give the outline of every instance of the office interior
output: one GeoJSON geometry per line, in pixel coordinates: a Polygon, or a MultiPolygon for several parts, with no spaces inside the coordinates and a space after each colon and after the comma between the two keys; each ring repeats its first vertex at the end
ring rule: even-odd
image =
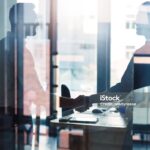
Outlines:
{"type": "MultiPolygon", "coordinates": [[[[1,91],[0,96],[0,150],[150,150],[150,104],[149,85],[136,89],[132,86],[132,91],[124,98],[129,103],[136,104],[133,106],[126,106],[102,105],[99,103],[94,103],[81,113],[76,108],[63,108],[60,104],[60,97],[67,97],[69,102],[70,99],[76,100],[79,95],[91,96],[90,95],[106,91],[121,81],[123,75],[136,50],[143,46],[146,41],[145,37],[137,34],[136,20],[140,5],[146,2],[145,0],[123,0],[119,1],[113,0],[1,0],[0,9],[0,73],[1,71],[0,84],[1,91]],[[14,11],[18,16],[12,16],[12,7],[18,4],[23,5],[14,11]],[[68,121],[62,119],[71,118],[79,117],[79,121],[68,121]],[[97,109],[100,111],[93,114],[93,109],[97,109]],[[35,11],[32,17],[30,10],[35,11]],[[20,20],[16,17],[22,15],[20,20]]],[[[138,64],[142,62],[148,66],[150,62],[147,51],[146,58],[144,54],[141,59],[138,54],[135,59],[138,64]]],[[[150,7],[143,11],[146,12],[150,11],[150,7]]],[[[134,76],[134,68],[131,75],[134,76]]],[[[134,84],[132,79],[131,85],[134,84]]],[[[141,20],[145,20],[144,16],[141,20]]]]}

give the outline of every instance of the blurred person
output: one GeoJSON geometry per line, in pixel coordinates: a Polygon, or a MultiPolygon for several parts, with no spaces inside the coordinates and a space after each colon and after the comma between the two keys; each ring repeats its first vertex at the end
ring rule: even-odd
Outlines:
{"type": "Polygon", "coordinates": [[[11,27],[11,29],[7,34],[7,36],[3,38],[0,42],[0,70],[1,74],[0,81],[0,108],[2,109],[3,113],[7,111],[15,113],[14,112],[15,104],[16,99],[17,101],[17,105],[18,113],[23,113],[23,108],[27,108],[24,112],[29,113],[30,108],[28,109],[31,105],[33,103],[37,103],[38,100],[43,101],[41,100],[45,98],[45,92],[44,92],[40,83],[36,72],[35,69],[34,61],[32,55],[26,46],[25,39],[28,36],[35,36],[36,34],[36,29],[39,23],[37,21],[37,16],[34,10],[34,5],[31,3],[16,3],[10,8],[9,15],[9,19],[11,27]]]}

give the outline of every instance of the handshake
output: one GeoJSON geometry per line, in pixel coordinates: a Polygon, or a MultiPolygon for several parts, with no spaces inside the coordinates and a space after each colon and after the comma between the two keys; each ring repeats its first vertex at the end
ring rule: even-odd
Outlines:
{"type": "Polygon", "coordinates": [[[75,109],[80,112],[82,112],[86,110],[91,106],[93,105],[91,104],[88,96],[81,95],[76,98],[75,99],[71,98],[71,94],[69,89],[66,85],[62,84],[61,87],[61,95],[63,96],[59,97],[59,101],[60,101],[59,103],[61,108],[68,109],[75,109]]]}
{"type": "Polygon", "coordinates": [[[82,112],[86,110],[91,107],[93,103],[118,103],[122,101],[123,99],[124,98],[125,98],[128,93],[122,92],[123,93],[119,92],[103,92],[95,94],[88,96],[81,95],[74,99],[72,98],[71,97],[69,89],[65,86],[61,86],[63,87],[62,93],[62,97],[58,98],[60,99],[60,107],[68,109],[74,109],[80,112],[82,112]],[[63,94],[64,93],[66,94],[63,94]]]}
{"type": "Polygon", "coordinates": [[[80,112],[83,112],[90,108],[92,105],[92,103],[90,101],[88,96],[81,95],[76,98],[75,99],[66,97],[60,97],[60,107],[65,108],[69,108],[67,109],[71,108],[69,109],[74,109],[80,112]]]}

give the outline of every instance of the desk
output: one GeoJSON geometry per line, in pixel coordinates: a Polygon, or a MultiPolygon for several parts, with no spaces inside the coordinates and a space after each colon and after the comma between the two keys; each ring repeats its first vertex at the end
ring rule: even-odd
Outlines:
{"type": "MultiPolygon", "coordinates": [[[[59,127],[67,128],[71,130],[74,129],[82,129],[83,131],[82,150],[128,150],[132,149],[131,138],[131,133],[128,127],[128,119],[124,117],[119,113],[113,112],[107,112],[103,114],[93,114],[87,111],[88,112],[81,113],[86,116],[85,117],[89,115],[97,117],[99,120],[98,122],[94,124],[84,123],[77,123],[63,122],[59,122],[59,119],[56,119],[51,121],[51,125],[59,127]]],[[[71,147],[74,147],[80,143],[74,143],[74,145],[71,144],[74,142],[70,143],[71,147]]],[[[74,139],[70,140],[73,141],[73,140],[74,139]]]]}

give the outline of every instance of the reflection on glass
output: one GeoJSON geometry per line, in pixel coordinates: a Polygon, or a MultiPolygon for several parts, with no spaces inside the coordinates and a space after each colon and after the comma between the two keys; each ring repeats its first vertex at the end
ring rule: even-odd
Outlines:
{"type": "Polygon", "coordinates": [[[29,11],[29,8],[24,7],[24,14],[23,18],[27,20],[27,22],[24,22],[24,29],[25,31],[28,26],[29,30],[29,34],[24,41],[23,46],[24,44],[23,63],[23,79],[24,77],[23,84],[24,84],[23,88],[24,112],[25,115],[39,115],[44,112],[48,115],[50,111],[49,104],[49,69],[50,63],[49,65],[50,59],[49,61],[50,56],[49,49],[50,49],[48,36],[49,18],[49,9],[50,5],[49,4],[50,2],[46,0],[43,1],[39,0],[37,2],[33,1],[34,6],[32,11],[29,11]],[[34,20],[38,21],[37,22],[37,26],[35,28],[35,24],[34,20]],[[33,12],[34,16],[32,17],[33,12]],[[40,10],[42,9],[43,11],[40,10]],[[32,33],[35,32],[34,34],[32,33]]]}

